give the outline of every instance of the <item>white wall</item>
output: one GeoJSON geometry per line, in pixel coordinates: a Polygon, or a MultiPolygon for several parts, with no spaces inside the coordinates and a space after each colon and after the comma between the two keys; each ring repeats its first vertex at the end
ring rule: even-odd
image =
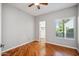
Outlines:
{"type": "Polygon", "coordinates": [[[26,13],[8,4],[2,4],[2,28],[3,26],[2,30],[3,29],[2,33],[3,31],[2,36],[2,43],[5,45],[3,49],[2,47],[2,50],[6,50],[13,47],[18,46],[20,44],[31,42],[34,38],[34,17],[30,15],[29,15],[26,13]]]}
{"type": "MultiPolygon", "coordinates": [[[[0,4],[0,45],[1,43],[1,2],[0,4]]],[[[0,56],[1,54],[1,46],[0,48],[0,56]]]]}
{"type": "Polygon", "coordinates": [[[13,47],[18,46],[20,44],[27,43],[33,40],[35,35],[36,40],[37,39],[39,39],[39,24],[38,26],[39,22],[39,21],[44,20],[46,20],[47,23],[46,24],[47,28],[46,26],[46,38],[48,42],[59,44],[68,46],[72,47],[76,47],[76,39],[71,40],[65,39],[57,39],[56,36],[55,21],[56,19],[60,19],[63,18],[76,16],[76,7],[69,8],[54,12],[49,13],[44,15],[39,16],[38,15],[34,21],[34,17],[30,15],[29,15],[26,13],[14,7],[9,5],[10,4],[2,4],[2,28],[3,26],[2,30],[3,28],[2,35],[2,43],[6,46],[1,50],[6,50],[13,47]],[[35,26],[35,31],[34,28],[34,24],[35,26]],[[35,25],[34,23],[35,21],[35,25]]]}
{"type": "Polygon", "coordinates": [[[78,52],[79,50],[79,4],[78,7],[78,42],[77,40],[78,44],[78,52]]]}
{"type": "Polygon", "coordinates": [[[46,20],[47,24],[45,25],[47,26],[46,29],[46,36],[47,42],[49,42],[57,44],[64,45],[69,47],[73,47],[76,48],[76,39],[71,40],[67,39],[62,39],[56,38],[56,30],[55,26],[56,28],[55,24],[56,25],[55,21],[56,19],[60,19],[70,17],[76,16],[76,6],[73,7],[61,10],[54,12],[53,12],[39,16],[36,17],[36,22],[35,20],[36,24],[36,27],[35,25],[36,31],[35,35],[36,33],[35,38],[38,39],[39,38],[39,34],[38,31],[39,33],[39,28],[38,27],[39,21],[44,20],[46,20]]]}

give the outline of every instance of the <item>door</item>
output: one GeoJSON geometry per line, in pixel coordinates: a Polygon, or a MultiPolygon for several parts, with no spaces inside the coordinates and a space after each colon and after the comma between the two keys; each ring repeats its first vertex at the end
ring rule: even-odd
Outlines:
{"type": "Polygon", "coordinates": [[[45,48],[46,36],[46,21],[40,21],[39,24],[39,35],[40,47],[40,55],[45,55],[45,50],[46,52],[45,48]]]}
{"type": "Polygon", "coordinates": [[[40,21],[39,24],[39,41],[44,42],[46,41],[46,21],[40,21]]]}

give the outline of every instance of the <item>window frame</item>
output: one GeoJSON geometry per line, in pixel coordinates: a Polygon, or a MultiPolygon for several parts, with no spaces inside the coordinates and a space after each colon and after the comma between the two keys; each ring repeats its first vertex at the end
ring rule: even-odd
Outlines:
{"type": "MultiPolygon", "coordinates": [[[[73,17],[74,25],[73,23],[74,29],[74,38],[70,38],[66,37],[66,35],[63,36],[65,37],[60,37],[56,36],[57,39],[62,39],[71,40],[75,39],[76,35],[76,17],[74,16],[72,17],[67,17],[55,20],[58,21],[58,20],[62,21],[64,19],[72,19],[73,17]]],[[[56,29],[56,28],[55,27],[55,29],[56,29]]]]}

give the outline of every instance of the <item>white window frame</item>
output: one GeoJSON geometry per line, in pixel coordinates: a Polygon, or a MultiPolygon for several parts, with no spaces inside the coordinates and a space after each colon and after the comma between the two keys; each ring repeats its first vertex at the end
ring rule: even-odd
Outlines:
{"type": "Polygon", "coordinates": [[[66,18],[56,19],[62,21],[63,19],[67,19],[74,18],[74,25],[73,23],[74,27],[74,38],[67,38],[66,36],[64,37],[58,37],[56,36],[57,39],[62,39],[71,40],[75,39],[76,35],[76,17],[74,16],[72,17],[68,17],[66,18]]]}

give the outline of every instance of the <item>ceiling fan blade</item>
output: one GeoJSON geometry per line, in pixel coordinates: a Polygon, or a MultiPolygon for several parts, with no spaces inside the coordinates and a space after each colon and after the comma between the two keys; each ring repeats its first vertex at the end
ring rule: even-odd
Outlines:
{"type": "Polygon", "coordinates": [[[48,5],[48,3],[39,3],[43,5],[48,5]]]}
{"type": "Polygon", "coordinates": [[[37,8],[40,9],[40,7],[41,6],[37,5],[37,8]]]}
{"type": "Polygon", "coordinates": [[[30,7],[34,5],[34,3],[33,3],[28,6],[29,7],[30,7]]]}

